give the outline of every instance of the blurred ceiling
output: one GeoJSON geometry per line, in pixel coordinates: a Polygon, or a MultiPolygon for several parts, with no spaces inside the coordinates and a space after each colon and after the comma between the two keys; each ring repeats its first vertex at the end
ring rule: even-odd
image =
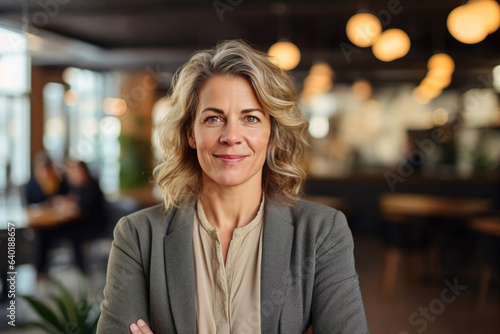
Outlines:
{"type": "Polygon", "coordinates": [[[278,38],[288,38],[298,46],[302,53],[302,60],[294,73],[306,73],[314,61],[329,61],[336,73],[336,80],[349,82],[361,76],[376,82],[401,81],[419,81],[425,76],[427,59],[437,51],[449,53],[456,61],[455,81],[462,85],[478,83],[478,76],[488,76],[493,66],[500,64],[500,30],[490,35],[483,41],[474,45],[466,45],[455,40],[446,29],[446,19],[450,11],[464,2],[460,0],[374,0],[354,1],[342,0],[320,1],[290,0],[278,2],[259,0],[37,0],[1,0],[0,5],[0,24],[21,27],[23,22],[31,25],[30,32],[53,42],[45,46],[46,52],[34,52],[34,63],[46,65],[78,65],[91,68],[141,67],[154,66],[167,70],[173,70],[186,61],[193,51],[214,45],[219,40],[234,38],[244,38],[265,52],[278,38]],[[355,48],[346,37],[345,26],[348,19],[360,10],[374,12],[380,19],[384,28],[401,28],[408,34],[412,43],[410,51],[404,58],[388,63],[377,60],[369,48],[355,48]]]}

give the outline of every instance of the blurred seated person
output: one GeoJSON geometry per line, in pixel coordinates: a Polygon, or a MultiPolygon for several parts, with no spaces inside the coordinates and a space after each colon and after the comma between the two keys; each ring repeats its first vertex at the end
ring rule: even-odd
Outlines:
{"type": "Polygon", "coordinates": [[[71,202],[77,206],[80,213],[79,217],[75,220],[66,224],[58,226],[52,229],[43,229],[39,231],[39,248],[37,266],[39,277],[44,277],[47,271],[47,256],[50,249],[61,240],[65,239],[70,241],[74,252],[76,264],[84,274],[85,272],[83,249],[84,243],[98,236],[105,229],[105,200],[97,180],[92,177],[87,166],[84,162],[72,160],[68,159],[66,163],[66,174],[69,185],[69,191],[67,195],[61,196],[54,198],[54,205],[71,202]]]}
{"type": "Polygon", "coordinates": [[[45,151],[39,151],[34,157],[33,169],[30,181],[26,184],[25,189],[26,202],[28,205],[41,203],[45,202],[54,196],[68,193],[69,189],[69,185],[57,172],[51,159],[45,151]]]}
{"type": "Polygon", "coordinates": [[[103,231],[105,226],[105,200],[98,181],[91,175],[87,166],[84,162],[68,159],[66,165],[67,178],[70,184],[70,191],[68,196],[75,201],[82,214],[81,218],[76,224],[82,226],[82,233],[88,238],[92,238],[103,231]]]}

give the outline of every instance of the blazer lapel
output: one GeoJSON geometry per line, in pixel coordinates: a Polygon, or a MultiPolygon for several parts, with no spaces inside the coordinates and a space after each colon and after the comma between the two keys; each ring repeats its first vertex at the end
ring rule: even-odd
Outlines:
{"type": "Polygon", "coordinates": [[[266,197],[263,242],[262,249],[261,272],[261,333],[279,333],[279,322],[284,296],[286,285],[288,281],[290,256],[291,252],[293,236],[293,225],[291,213],[291,208],[286,206],[278,206],[266,197]]]}
{"type": "Polygon", "coordinates": [[[167,230],[165,238],[165,266],[168,296],[170,304],[170,308],[177,333],[196,333],[196,315],[193,248],[192,241],[194,214],[194,204],[188,204],[177,209],[167,230]]]}

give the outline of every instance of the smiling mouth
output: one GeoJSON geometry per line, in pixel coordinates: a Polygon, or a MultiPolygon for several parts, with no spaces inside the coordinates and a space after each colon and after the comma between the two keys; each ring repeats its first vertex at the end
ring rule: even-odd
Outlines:
{"type": "Polygon", "coordinates": [[[224,163],[229,164],[235,164],[240,162],[244,160],[247,156],[245,155],[213,155],[217,158],[224,163]]]}

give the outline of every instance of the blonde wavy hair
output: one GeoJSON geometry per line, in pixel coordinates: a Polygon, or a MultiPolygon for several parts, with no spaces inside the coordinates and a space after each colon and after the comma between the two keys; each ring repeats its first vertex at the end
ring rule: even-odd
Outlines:
{"type": "Polygon", "coordinates": [[[271,117],[271,132],[263,174],[262,185],[264,193],[275,202],[290,205],[300,197],[303,184],[307,175],[304,163],[307,144],[306,138],[308,122],[301,117],[293,79],[269,59],[268,55],[256,50],[242,40],[228,40],[220,43],[213,48],[196,52],[187,63],[180,68],[174,76],[170,94],[168,112],[155,129],[162,152],[160,160],[154,169],[153,175],[162,192],[165,207],[168,211],[174,207],[178,207],[181,201],[195,199],[201,191],[202,183],[202,175],[196,152],[188,143],[188,132],[194,122],[198,101],[198,95],[201,85],[209,79],[216,76],[243,77],[251,83],[261,104],[271,117]]]}

